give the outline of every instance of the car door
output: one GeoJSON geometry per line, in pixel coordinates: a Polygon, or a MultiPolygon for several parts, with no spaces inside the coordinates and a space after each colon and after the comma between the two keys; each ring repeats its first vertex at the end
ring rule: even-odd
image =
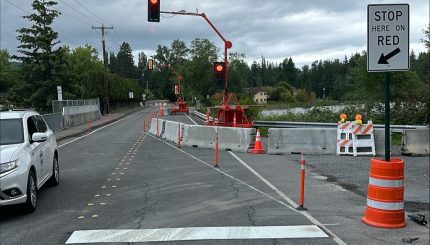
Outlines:
{"type": "Polygon", "coordinates": [[[47,136],[47,140],[43,142],[40,142],[42,147],[41,149],[42,153],[41,166],[42,164],[42,180],[46,180],[47,176],[52,173],[53,155],[53,151],[50,143],[49,143],[52,139],[52,132],[49,132],[48,128],[45,122],[41,116],[39,115],[35,116],[36,120],[36,124],[39,133],[45,133],[47,136]]]}
{"type": "Polygon", "coordinates": [[[28,152],[29,152],[32,164],[35,166],[36,172],[37,186],[42,181],[43,181],[44,172],[43,165],[43,154],[42,147],[43,147],[42,143],[32,141],[32,136],[33,134],[38,132],[37,124],[37,120],[36,116],[31,116],[27,118],[27,129],[29,140],[29,146],[28,152]]]}

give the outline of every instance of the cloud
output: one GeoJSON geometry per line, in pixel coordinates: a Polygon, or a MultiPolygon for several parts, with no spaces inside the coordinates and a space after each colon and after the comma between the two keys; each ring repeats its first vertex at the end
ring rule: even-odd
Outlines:
{"type": "MultiPolygon", "coordinates": [[[[246,53],[247,61],[260,60],[262,55],[268,60],[279,62],[288,57],[292,57],[298,67],[308,64],[315,60],[342,58],[366,49],[367,36],[367,5],[376,1],[338,0],[309,0],[305,1],[293,0],[280,0],[262,1],[240,0],[232,1],[228,0],[208,1],[184,0],[161,0],[161,10],[169,11],[205,12],[208,17],[227,39],[233,42],[232,52],[246,53]]],[[[91,26],[112,25],[115,30],[109,30],[106,36],[108,51],[117,52],[121,42],[128,42],[134,51],[142,50],[150,56],[159,44],[169,46],[174,39],[184,40],[188,46],[194,38],[208,38],[222,49],[223,45],[222,41],[203,18],[192,16],[173,16],[169,14],[162,14],[160,23],[147,23],[147,1],[139,0],[119,0],[111,1],[99,0],[83,1],[61,0],[56,7],[63,13],[55,22],[55,29],[59,32],[62,43],[73,48],[87,43],[101,50],[101,33],[91,29],[91,26]],[[96,14],[89,13],[85,8],[96,14]]],[[[1,47],[15,54],[18,43],[14,37],[16,29],[31,24],[22,18],[27,13],[3,0],[1,0],[1,47]]],[[[411,49],[418,53],[426,50],[420,40],[424,38],[423,30],[429,19],[429,0],[406,0],[410,5],[410,31],[411,49]]],[[[31,12],[31,0],[7,0],[26,10],[31,12]]],[[[377,1],[379,3],[388,3],[391,1],[377,1]]]]}

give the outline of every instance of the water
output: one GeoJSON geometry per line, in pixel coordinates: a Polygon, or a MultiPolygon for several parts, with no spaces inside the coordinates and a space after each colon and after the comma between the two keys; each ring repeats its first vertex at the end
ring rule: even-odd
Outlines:
{"type": "MultiPolygon", "coordinates": [[[[260,113],[264,116],[275,115],[279,115],[286,114],[290,112],[295,113],[293,114],[301,113],[305,113],[307,112],[314,107],[309,108],[299,107],[293,107],[295,108],[281,109],[276,109],[264,110],[260,113]]],[[[334,112],[340,112],[346,107],[343,105],[336,105],[334,106],[321,106],[318,108],[327,109],[328,109],[334,112]]]]}

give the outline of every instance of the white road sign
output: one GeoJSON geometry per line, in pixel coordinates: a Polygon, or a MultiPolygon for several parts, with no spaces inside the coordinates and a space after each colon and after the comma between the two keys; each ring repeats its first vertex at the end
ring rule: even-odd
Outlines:
{"type": "Polygon", "coordinates": [[[57,97],[58,101],[62,101],[63,100],[62,97],[62,86],[57,86],[57,97]]]}
{"type": "Polygon", "coordinates": [[[368,63],[368,72],[393,71],[402,71],[409,70],[410,66],[409,57],[409,4],[372,4],[368,6],[368,35],[367,39],[368,63]]]}

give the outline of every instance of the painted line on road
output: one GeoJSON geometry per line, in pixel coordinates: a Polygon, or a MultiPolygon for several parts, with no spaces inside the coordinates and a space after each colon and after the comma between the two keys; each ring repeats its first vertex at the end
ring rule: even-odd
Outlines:
{"type": "Polygon", "coordinates": [[[117,229],[95,230],[90,230],[74,231],[65,244],[90,243],[126,243],[149,242],[184,241],[209,240],[263,239],[314,238],[325,238],[329,237],[318,226],[312,225],[302,225],[300,226],[263,226],[241,227],[197,227],[175,228],[153,229],[117,229]]]}
{"type": "Polygon", "coordinates": [[[67,145],[83,138],[91,135],[96,132],[105,128],[111,126],[120,122],[136,115],[145,111],[142,110],[135,113],[124,118],[118,120],[106,125],[94,130],[87,134],[74,139],[70,141],[58,146],[58,148],[59,148],[63,147],[67,145]]]}
{"type": "Polygon", "coordinates": [[[186,117],[188,117],[188,119],[192,121],[195,125],[198,125],[189,115],[185,114],[186,117]]]}
{"type": "MultiPolygon", "coordinates": [[[[233,152],[229,151],[228,151],[230,155],[231,155],[239,162],[267,185],[277,193],[292,206],[296,208],[300,206],[294,202],[294,201],[281,191],[272,184],[266,179],[260,175],[260,174],[247,164],[235,154],[233,152]]],[[[324,225],[308,213],[309,212],[303,211],[296,211],[299,213],[303,215],[310,221],[314,224],[320,227],[326,232],[332,236],[334,241],[338,244],[342,244],[347,244],[342,240],[335,234],[331,231],[324,225]]]]}
{"type": "MultiPolygon", "coordinates": [[[[146,134],[155,139],[160,141],[177,150],[183,153],[200,162],[214,170],[232,179],[233,179],[247,187],[254,190],[259,193],[290,209],[304,216],[310,221],[314,224],[320,227],[329,234],[330,234],[335,242],[340,245],[346,245],[346,243],[340,239],[337,235],[332,232],[320,222],[312,216],[306,211],[299,211],[294,208],[298,206],[290,199],[293,205],[286,203],[256,188],[237,178],[219,169],[213,167],[213,165],[209,164],[187,152],[184,151],[171,144],[148,133],[146,134]]],[[[289,198],[279,190],[278,191],[282,193],[281,197],[285,197],[289,198]]]]}

